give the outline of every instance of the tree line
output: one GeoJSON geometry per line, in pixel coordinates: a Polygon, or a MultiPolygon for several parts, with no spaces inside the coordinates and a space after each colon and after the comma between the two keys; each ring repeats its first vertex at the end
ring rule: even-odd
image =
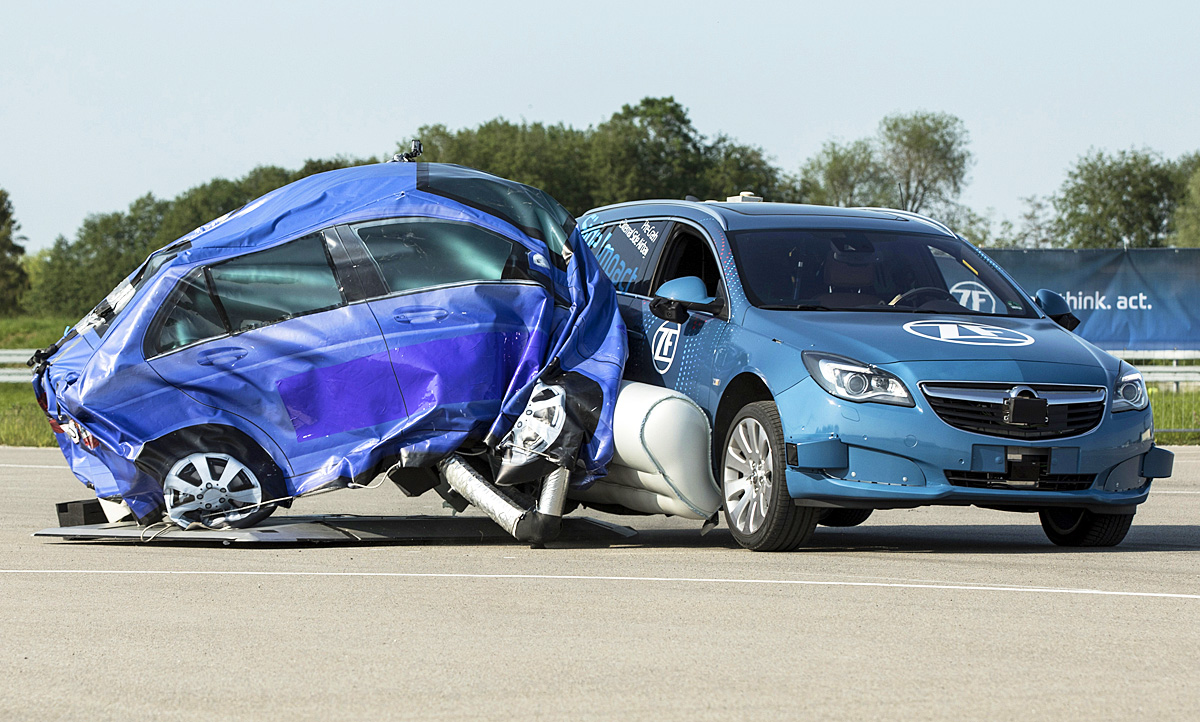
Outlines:
{"type": "MultiPolygon", "coordinates": [[[[746,190],[769,200],[843,206],[875,206],[899,208],[938,217],[983,247],[1150,248],[1168,246],[1200,246],[1200,151],[1171,160],[1149,150],[1092,151],[1075,161],[1056,194],[1024,199],[1026,208],[1019,219],[998,221],[959,202],[974,163],[968,130],[960,119],[945,113],[922,111],[883,117],[874,136],[845,142],[832,139],[793,173],[779,168],[761,147],[742,143],[723,134],[707,137],[693,125],[686,108],[669,96],[626,105],[602,123],[584,128],[498,119],[455,131],[439,124],[421,126],[414,135],[425,145],[421,161],[458,163],[543,188],[577,215],[592,207],[644,197],[718,199],[746,190]]],[[[381,160],[341,157],[308,161],[297,170],[261,165],[236,181],[218,178],[166,200],[148,194],[132,202],[127,210],[88,216],[71,240],[60,236],[49,249],[26,256],[10,197],[0,188],[0,313],[80,315],[87,311],[151,252],[201,225],[287,183],[317,172],[381,160]]]]}

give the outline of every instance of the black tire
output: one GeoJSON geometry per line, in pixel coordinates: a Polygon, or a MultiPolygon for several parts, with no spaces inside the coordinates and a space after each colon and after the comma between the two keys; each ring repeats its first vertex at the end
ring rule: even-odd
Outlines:
{"type": "Polygon", "coordinates": [[[264,502],[278,497],[278,490],[283,488],[283,477],[278,467],[264,451],[256,445],[234,438],[218,436],[201,436],[187,446],[175,445],[163,450],[153,464],[152,474],[163,489],[166,515],[168,519],[186,528],[246,528],[254,526],[270,516],[278,505],[264,502]]]}
{"type": "Polygon", "coordinates": [[[796,506],[787,491],[783,432],[778,412],[774,402],[761,401],[748,404],[739,411],[728,427],[720,453],[718,478],[721,484],[725,520],[735,540],[743,547],[755,551],[793,551],[810,538],[816,526],[820,509],[796,506]],[[757,455],[746,452],[745,446],[757,450],[757,455]]]}
{"type": "Polygon", "coordinates": [[[826,509],[821,512],[819,519],[819,524],[831,527],[851,527],[859,525],[866,521],[872,515],[873,509],[826,509]]]}
{"type": "Polygon", "coordinates": [[[1115,546],[1123,540],[1130,528],[1134,514],[1100,514],[1085,509],[1071,508],[1051,508],[1039,512],[1042,527],[1047,536],[1054,544],[1063,546],[1104,547],[1115,546]]]}

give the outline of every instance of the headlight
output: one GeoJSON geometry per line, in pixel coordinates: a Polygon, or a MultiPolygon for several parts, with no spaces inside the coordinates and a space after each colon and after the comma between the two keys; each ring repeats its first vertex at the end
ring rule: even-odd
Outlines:
{"type": "Polygon", "coordinates": [[[1115,385],[1112,406],[1113,413],[1131,410],[1141,410],[1146,408],[1148,404],[1148,396],[1142,374],[1125,362],[1121,362],[1118,372],[1118,379],[1115,385]]]}
{"type": "Polygon", "coordinates": [[[875,366],[869,365],[843,356],[809,351],[801,353],[805,365],[816,382],[829,393],[840,398],[856,402],[873,402],[914,407],[914,401],[904,385],[896,376],[875,366]]]}

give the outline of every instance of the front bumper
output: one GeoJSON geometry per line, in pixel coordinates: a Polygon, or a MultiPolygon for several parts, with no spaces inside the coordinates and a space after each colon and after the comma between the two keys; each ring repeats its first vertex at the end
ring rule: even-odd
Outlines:
{"type": "Polygon", "coordinates": [[[1153,419],[1150,410],[1107,413],[1095,430],[1069,438],[1035,441],[1005,439],[959,430],[945,423],[919,398],[915,408],[851,402],[833,398],[808,378],[778,398],[787,444],[787,482],[789,494],[801,505],[850,508],[908,508],[927,505],[970,505],[1024,512],[1059,505],[1107,513],[1130,513],[1149,496],[1150,480],[1171,475],[1173,454],[1153,444],[1153,419]]]}

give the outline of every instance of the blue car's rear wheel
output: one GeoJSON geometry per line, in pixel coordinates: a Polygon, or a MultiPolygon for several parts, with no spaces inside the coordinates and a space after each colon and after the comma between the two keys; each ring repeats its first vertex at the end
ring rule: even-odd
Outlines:
{"type": "Polygon", "coordinates": [[[720,473],[726,522],[736,541],[745,548],[757,551],[783,551],[795,549],[810,537],[817,523],[819,512],[816,508],[796,506],[787,491],[782,428],[775,403],[762,401],[745,405],[733,419],[726,434],[720,462],[720,473]]]}
{"type": "Polygon", "coordinates": [[[216,451],[201,451],[188,454],[174,463],[163,478],[163,489],[168,517],[177,524],[186,528],[196,524],[211,528],[242,528],[252,526],[270,515],[275,507],[271,504],[263,504],[263,490],[257,473],[248,464],[229,454],[216,451]]]}

